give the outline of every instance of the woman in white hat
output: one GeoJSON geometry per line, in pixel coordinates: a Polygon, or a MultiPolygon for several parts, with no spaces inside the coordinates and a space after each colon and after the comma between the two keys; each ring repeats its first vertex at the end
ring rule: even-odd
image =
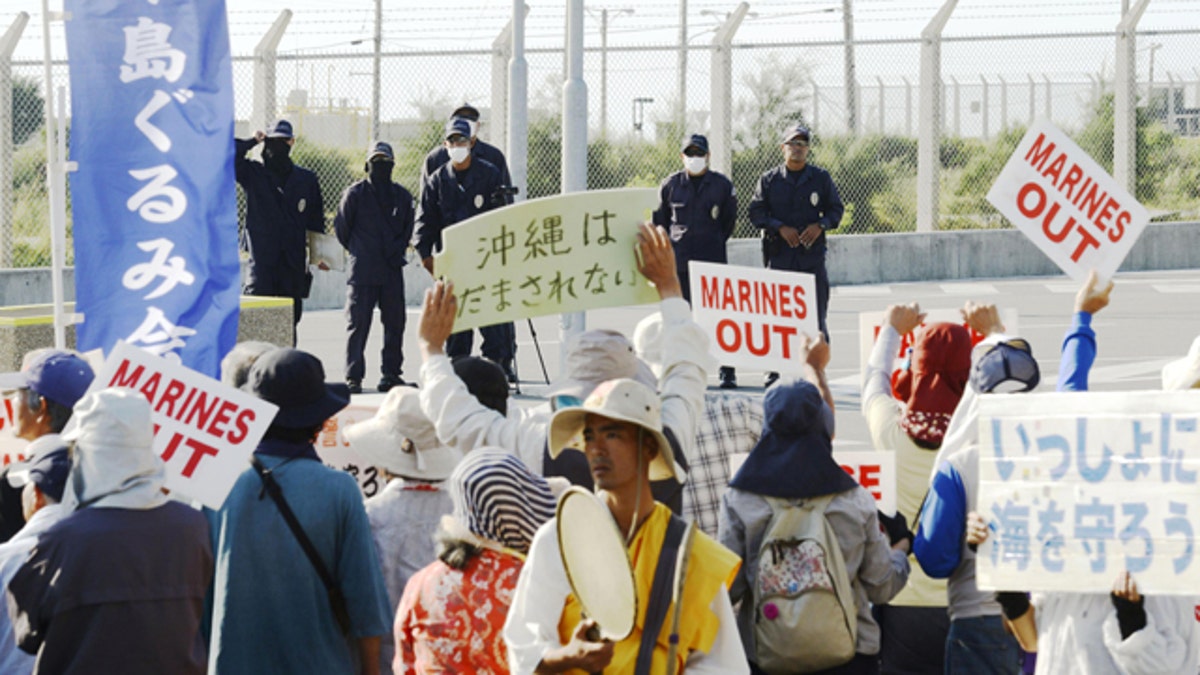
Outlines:
{"type": "MultiPolygon", "coordinates": [[[[381,468],[390,479],[382,491],[366,501],[365,505],[388,594],[390,608],[394,613],[409,578],[436,558],[434,536],[441,518],[452,511],[453,503],[443,484],[463,456],[460,452],[441,443],[432,424],[420,410],[418,390],[407,387],[392,388],[374,417],[346,428],[345,435],[352,449],[370,465],[381,468]]],[[[386,639],[381,654],[382,673],[388,673],[393,654],[386,639]]]]}
{"type": "Polygon", "coordinates": [[[401,600],[394,627],[396,658],[392,668],[399,673],[482,673],[497,675],[509,672],[506,648],[501,634],[529,545],[539,527],[555,515],[555,498],[547,480],[530,472],[519,458],[499,448],[486,447],[471,451],[449,477],[449,491],[454,504],[453,515],[443,518],[438,535],[438,559],[411,578],[401,600]]]}

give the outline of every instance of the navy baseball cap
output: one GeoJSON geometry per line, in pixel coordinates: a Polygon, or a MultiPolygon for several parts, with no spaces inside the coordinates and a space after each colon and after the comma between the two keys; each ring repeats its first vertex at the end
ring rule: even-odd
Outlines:
{"type": "Polygon", "coordinates": [[[698,134],[693,134],[684,138],[681,147],[681,153],[691,147],[695,147],[701,150],[706,154],[710,153],[707,139],[704,135],[698,134]]]}
{"type": "Polygon", "coordinates": [[[26,355],[22,371],[0,375],[0,390],[11,390],[27,388],[44,398],[67,407],[73,407],[80,398],[86,393],[94,378],[94,373],[90,365],[78,354],[64,350],[47,349],[31,352],[26,355]]]}
{"type": "Polygon", "coordinates": [[[294,137],[293,132],[293,128],[290,122],[281,119],[275,122],[266,133],[267,138],[281,138],[290,139],[294,137]]]}
{"type": "Polygon", "coordinates": [[[379,156],[385,157],[390,161],[394,161],[394,153],[392,147],[389,143],[382,141],[377,141],[372,146],[368,152],[367,161],[379,156]]]}
{"type": "Polygon", "coordinates": [[[43,494],[57,502],[61,501],[71,467],[71,461],[67,449],[63,447],[42,454],[28,462],[12,464],[9,468],[8,481],[10,486],[19,489],[30,483],[34,483],[43,494]]]}
{"type": "Polygon", "coordinates": [[[801,124],[792,124],[784,132],[782,142],[786,143],[800,136],[805,141],[810,141],[810,130],[805,126],[801,124]]]}
{"type": "Polygon", "coordinates": [[[478,109],[466,102],[463,103],[451,113],[451,118],[462,118],[477,122],[480,117],[480,113],[478,109]]]}
{"type": "Polygon", "coordinates": [[[322,362],[309,353],[292,348],[280,348],[265,353],[256,360],[242,389],[279,407],[272,425],[292,429],[301,429],[321,424],[349,404],[350,394],[348,386],[340,383],[326,383],[322,362]]]}
{"type": "Polygon", "coordinates": [[[455,135],[461,135],[468,139],[472,137],[471,127],[467,120],[463,118],[453,118],[446,123],[444,137],[446,140],[455,135]]]}

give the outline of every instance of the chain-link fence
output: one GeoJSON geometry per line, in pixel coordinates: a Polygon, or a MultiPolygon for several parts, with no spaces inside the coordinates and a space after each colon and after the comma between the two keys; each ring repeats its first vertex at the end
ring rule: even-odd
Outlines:
{"type": "MultiPolygon", "coordinates": [[[[813,162],[831,171],[847,207],[840,234],[915,231],[917,220],[921,39],[912,34],[891,39],[844,41],[732,42],[728,171],[740,195],[738,237],[755,234],[744,213],[759,175],[781,161],[780,132],[788,122],[802,121],[814,128],[813,162]],[[854,72],[854,86],[846,87],[846,72],[854,72]]],[[[945,34],[941,42],[941,119],[936,229],[1007,227],[984,196],[1031,119],[1048,116],[1111,172],[1114,162],[1114,33],[1055,34],[981,37],[945,34]]],[[[599,46],[590,35],[584,63],[589,99],[588,188],[597,189],[655,185],[681,167],[679,141],[685,131],[713,133],[714,49],[702,40],[691,41],[683,51],[676,44],[599,46]],[[686,59],[685,92],[681,100],[679,68],[686,59]]],[[[289,118],[299,135],[293,159],[318,173],[330,222],[342,190],[363,175],[364,151],[373,137],[373,55],[369,44],[275,54],[273,110],[255,110],[256,57],[236,56],[233,63],[238,136],[250,136],[268,116],[289,118]]],[[[504,100],[507,54],[499,30],[491,38],[454,41],[453,49],[382,50],[379,129],[398,151],[395,178],[417,195],[420,162],[439,141],[447,113],[466,100],[483,110],[482,138],[504,147],[504,100]]],[[[1158,221],[1200,218],[1200,70],[1194,56],[1200,25],[1154,31],[1138,38],[1136,56],[1136,195],[1158,221]]],[[[0,88],[12,94],[0,123],[11,143],[0,145],[0,266],[46,266],[50,258],[44,134],[45,85],[41,61],[0,62],[0,88]]],[[[560,192],[563,49],[543,42],[528,50],[529,100],[527,198],[560,192]]],[[[69,98],[65,64],[54,65],[53,84],[69,98]]],[[[313,26],[298,12],[292,24],[313,26]]]]}

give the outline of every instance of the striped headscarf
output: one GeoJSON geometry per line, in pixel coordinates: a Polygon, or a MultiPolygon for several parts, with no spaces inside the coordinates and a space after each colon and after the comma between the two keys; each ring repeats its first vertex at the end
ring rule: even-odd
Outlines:
{"type": "Polygon", "coordinates": [[[540,526],[555,516],[556,501],[546,480],[530,472],[521,460],[507,451],[493,447],[485,447],[468,452],[448,479],[450,495],[453,503],[453,517],[477,537],[494,542],[523,554],[527,553],[535,533],[540,526]]]}

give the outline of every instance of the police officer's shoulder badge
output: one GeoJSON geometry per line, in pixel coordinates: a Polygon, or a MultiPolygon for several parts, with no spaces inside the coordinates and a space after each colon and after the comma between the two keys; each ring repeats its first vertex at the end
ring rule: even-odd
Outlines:
{"type": "Polygon", "coordinates": [[[819,195],[816,191],[812,192],[810,197],[810,201],[813,206],[817,206],[819,202],[819,195]]]}
{"type": "Polygon", "coordinates": [[[303,213],[306,207],[306,198],[301,198],[298,202],[297,206],[298,212],[303,213]]]}
{"type": "Polygon", "coordinates": [[[476,195],[474,199],[474,204],[475,208],[482,208],[484,200],[482,195],[476,195]]]}
{"type": "Polygon", "coordinates": [[[718,218],[720,211],[718,205],[714,205],[711,210],[711,217],[714,221],[718,218]]]}

